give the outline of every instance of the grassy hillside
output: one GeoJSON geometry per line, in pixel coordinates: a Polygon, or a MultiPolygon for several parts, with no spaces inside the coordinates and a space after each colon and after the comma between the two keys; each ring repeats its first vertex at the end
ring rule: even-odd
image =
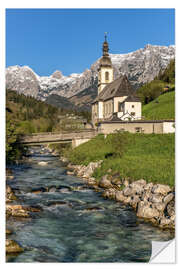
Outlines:
{"type": "Polygon", "coordinates": [[[7,90],[6,95],[6,107],[7,111],[6,118],[7,121],[12,120],[17,123],[18,127],[19,133],[27,133],[38,132],[51,131],[53,126],[57,124],[58,119],[58,115],[62,114],[64,112],[63,111],[36,99],[35,98],[22,95],[19,94],[14,91],[7,90]]]}
{"type": "Polygon", "coordinates": [[[68,124],[68,130],[72,129],[70,128],[76,129],[78,124],[75,118],[78,118],[77,114],[81,117],[85,117],[87,113],[80,112],[75,114],[72,110],[57,108],[44,102],[35,99],[35,98],[19,94],[14,91],[7,90],[6,93],[6,157],[8,162],[20,158],[24,150],[21,146],[16,144],[17,141],[20,134],[27,134],[31,133],[42,132],[61,131],[66,129],[68,124]],[[73,114],[73,119],[69,119],[69,114],[73,114]]]}
{"type": "Polygon", "coordinates": [[[102,160],[104,161],[101,167],[93,175],[98,179],[111,170],[110,174],[119,174],[121,178],[128,177],[134,180],[143,178],[150,182],[168,184],[172,186],[174,185],[174,140],[175,134],[132,134],[127,132],[108,135],[105,140],[104,135],[99,135],[95,138],[87,142],[72,150],[66,150],[65,155],[73,164],[82,164],[86,165],[92,161],[102,160]]]}
{"type": "Polygon", "coordinates": [[[142,110],[142,114],[145,118],[146,119],[154,120],[167,119],[165,120],[171,119],[175,119],[175,91],[171,92],[169,92],[162,95],[161,95],[153,101],[143,106],[142,110]]]}
{"type": "Polygon", "coordinates": [[[175,90],[175,59],[172,59],[166,69],[164,71],[160,71],[159,75],[152,81],[141,86],[137,91],[137,94],[140,98],[143,105],[147,104],[152,101],[156,99],[158,97],[168,89],[171,91],[175,90]]]}

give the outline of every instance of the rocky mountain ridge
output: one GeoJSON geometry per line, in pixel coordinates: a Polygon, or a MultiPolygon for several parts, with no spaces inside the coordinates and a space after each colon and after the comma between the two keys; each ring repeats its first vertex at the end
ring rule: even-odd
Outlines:
{"type": "MultiPolygon", "coordinates": [[[[56,71],[50,76],[38,76],[29,66],[11,66],[6,69],[6,88],[22,93],[26,95],[30,95],[34,97],[45,101],[50,95],[54,94],[68,98],[77,105],[83,106],[88,103],[89,104],[97,92],[97,71],[100,58],[90,67],[80,74],[74,73],[68,76],[64,76],[60,71],[56,71]],[[83,100],[81,100],[81,91],[83,96],[83,100]],[[85,95],[87,90],[87,96],[85,95]]],[[[116,79],[121,73],[126,74],[135,90],[143,84],[152,80],[158,75],[159,71],[165,69],[168,64],[175,56],[175,46],[161,46],[147,45],[143,48],[130,53],[124,54],[110,54],[114,70],[114,79],[116,79]]]]}

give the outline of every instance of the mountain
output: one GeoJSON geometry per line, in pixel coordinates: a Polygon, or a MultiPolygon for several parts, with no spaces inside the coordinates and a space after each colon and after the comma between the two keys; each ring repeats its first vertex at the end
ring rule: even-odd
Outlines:
{"type": "Polygon", "coordinates": [[[45,102],[48,104],[52,105],[58,108],[65,109],[65,110],[78,111],[79,109],[80,108],[76,106],[70,101],[69,100],[69,99],[62,96],[56,95],[57,94],[52,94],[48,96],[45,102]]]}
{"type": "Polygon", "coordinates": [[[91,103],[95,98],[96,97],[98,92],[97,89],[97,85],[93,85],[85,89],[80,92],[79,92],[75,95],[69,98],[69,101],[76,105],[76,107],[78,107],[82,110],[91,111],[91,103]]]}
{"type": "Polygon", "coordinates": [[[20,94],[28,95],[33,97],[36,98],[37,98],[39,93],[41,90],[39,82],[39,77],[30,67],[26,66],[21,67],[19,66],[11,66],[6,69],[6,89],[17,91],[20,94]]]}
{"type": "MultiPolygon", "coordinates": [[[[51,95],[56,95],[65,97],[70,99],[70,101],[81,107],[87,106],[89,108],[91,102],[97,93],[97,71],[99,62],[99,58],[91,67],[80,74],[74,73],[68,76],[64,76],[60,71],[56,71],[50,76],[38,76],[29,66],[11,66],[6,69],[6,88],[22,93],[26,95],[30,95],[38,99],[45,101],[51,95]]],[[[152,80],[159,74],[160,70],[164,70],[167,66],[171,59],[175,58],[175,46],[162,46],[146,45],[144,48],[127,54],[110,54],[110,55],[114,69],[114,80],[122,73],[126,75],[135,90],[143,84],[152,80]]]]}

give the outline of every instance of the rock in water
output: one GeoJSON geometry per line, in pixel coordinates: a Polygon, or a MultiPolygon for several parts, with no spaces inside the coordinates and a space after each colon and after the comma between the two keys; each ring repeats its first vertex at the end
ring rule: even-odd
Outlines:
{"type": "Polygon", "coordinates": [[[30,212],[40,212],[42,210],[39,206],[33,207],[35,206],[29,206],[17,205],[13,205],[7,204],[6,207],[6,212],[8,216],[19,217],[30,217],[30,212]]]}
{"type": "Polygon", "coordinates": [[[30,215],[29,216],[29,211],[25,209],[24,209],[22,205],[11,205],[7,204],[6,207],[6,213],[8,216],[19,217],[29,217],[30,215]]]}
{"type": "Polygon", "coordinates": [[[17,200],[17,198],[14,193],[11,187],[7,185],[6,186],[6,202],[10,202],[14,200],[17,200]]]}
{"type": "Polygon", "coordinates": [[[46,166],[48,163],[49,162],[41,161],[37,163],[42,166],[46,166]]]}
{"type": "Polygon", "coordinates": [[[8,235],[12,234],[12,231],[11,230],[6,228],[6,234],[8,235]]]}
{"type": "Polygon", "coordinates": [[[159,217],[160,214],[158,210],[154,208],[153,208],[151,203],[147,202],[140,201],[138,204],[138,208],[137,215],[138,217],[150,219],[155,217],[159,217]]]}
{"type": "Polygon", "coordinates": [[[111,188],[112,186],[111,182],[108,178],[108,175],[104,175],[106,176],[103,176],[101,180],[99,182],[99,186],[103,188],[111,188]]]}
{"type": "Polygon", "coordinates": [[[123,191],[117,191],[116,194],[116,198],[115,196],[116,201],[124,202],[124,201],[126,198],[127,197],[123,195],[123,191]]]}
{"type": "Polygon", "coordinates": [[[13,240],[11,240],[7,239],[6,242],[6,253],[19,253],[24,251],[24,249],[18,244],[13,240]]]}
{"type": "Polygon", "coordinates": [[[67,173],[66,171],[67,175],[74,175],[74,172],[72,171],[67,171],[67,173]]]}

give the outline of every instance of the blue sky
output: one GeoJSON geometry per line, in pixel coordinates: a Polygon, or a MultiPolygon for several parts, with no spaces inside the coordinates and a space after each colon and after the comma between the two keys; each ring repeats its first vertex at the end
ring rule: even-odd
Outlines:
{"type": "Polygon", "coordinates": [[[61,70],[64,75],[69,75],[72,73],[79,73],[90,67],[102,54],[102,44],[104,40],[104,32],[108,32],[108,40],[110,48],[110,53],[127,53],[142,48],[147,44],[162,45],[166,46],[175,44],[175,13],[174,9],[6,9],[6,66],[17,65],[29,65],[39,76],[48,76],[56,70],[61,70]]]}

